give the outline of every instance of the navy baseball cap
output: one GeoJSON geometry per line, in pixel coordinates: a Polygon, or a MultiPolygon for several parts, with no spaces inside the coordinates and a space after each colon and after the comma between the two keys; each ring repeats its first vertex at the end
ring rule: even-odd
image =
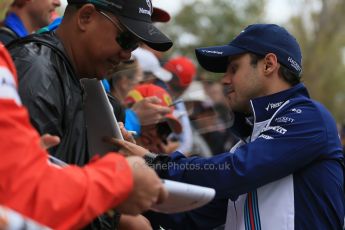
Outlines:
{"type": "Polygon", "coordinates": [[[284,28],[274,24],[254,24],[248,26],[227,45],[199,48],[195,50],[198,61],[202,67],[211,72],[222,73],[226,73],[229,57],[245,53],[252,53],[264,56],[269,53],[274,53],[277,57],[279,63],[300,76],[302,70],[301,65],[302,57],[299,45],[296,39],[284,28]]]}
{"type": "Polygon", "coordinates": [[[96,6],[95,7],[105,11],[107,11],[116,15],[120,22],[132,33],[153,49],[159,51],[165,51],[171,48],[173,44],[171,40],[153,25],[151,18],[153,12],[153,8],[151,0],[67,0],[68,4],[85,4],[90,3],[96,6]]]}

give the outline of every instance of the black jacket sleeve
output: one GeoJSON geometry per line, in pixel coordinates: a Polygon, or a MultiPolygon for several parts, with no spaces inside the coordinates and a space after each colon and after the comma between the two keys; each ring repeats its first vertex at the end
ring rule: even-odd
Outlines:
{"type": "Polygon", "coordinates": [[[19,38],[17,34],[9,28],[4,26],[0,27],[0,42],[4,44],[5,45],[6,45],[13,41],[14,40],[19,38]]]}
{"type": "Polygon", "coordinates": [[[28,109],[33,126],[38,130],[40,134],[48,133],[62,137],[64,131],[62,125],[62,120],[64,112],[64,101],[63,90],[60,82],[58,73],[54,68],[51,62],[48,62],[44,55],[32,55],[33,54],[27,55],[27,53],[31,51],[24,49],[17,50],[15,49],[11,51],[18,72],[19,82],[19,93],[23,103],[28,109]]]}

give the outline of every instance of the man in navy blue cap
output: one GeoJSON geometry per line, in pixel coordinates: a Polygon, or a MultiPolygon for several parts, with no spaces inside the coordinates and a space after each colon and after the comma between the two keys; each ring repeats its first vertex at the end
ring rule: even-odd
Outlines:
{"type": "Polygon", "coordinates": [[[334,119],[325,107],[311,99],[304,85],[300,82],[302,70],[300,48],[295,38],[281,26],[270,24],[255,24],[247,27],[227,45],[196,49],[196,56],[202,67],[212,72],[225,73],[222,80],[224,91],[235,117],[232,129],[241,139],[229,152],[209,158],[194,157],[189,159],[177,152],[171,154],[169,160],[159,155],[150,154],[139,148],[127,148],[127,152],[143,156],[152,163],[165,164],[167,170],[159,172],[162,177],[216,188],[216,197],[214,201],[200,209],[178,215],[166,216],[159,214],[151,214],[152,224],[174,229],[211,229],[226,222],[225,229],[266,229],[278,230],[309,229],[343,229],[345,212],[343,159],[342,149],[334,119]]]}

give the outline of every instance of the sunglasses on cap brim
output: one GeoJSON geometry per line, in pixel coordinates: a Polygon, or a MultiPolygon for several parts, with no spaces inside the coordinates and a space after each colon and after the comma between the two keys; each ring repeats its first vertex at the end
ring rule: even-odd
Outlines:
{"type": "Polygon", "coordinates": [[[98,12],[106,18],[120,31],[116,37],[116,41],[122,49],[128,51],[132,51],[139,47],[139,45],[141,42],[141,40],[132,33],[126,29],[122,27],[116,22],[107,14],[104,12],[100,10],[97,10],[97,13],[98,12]]]}

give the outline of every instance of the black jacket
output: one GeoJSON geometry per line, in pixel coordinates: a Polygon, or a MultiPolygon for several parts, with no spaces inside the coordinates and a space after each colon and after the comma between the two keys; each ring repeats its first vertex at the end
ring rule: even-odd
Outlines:
{"type": "MultiPolygon", "coordinates": [[[[13,58],[18,71],[19,83],[19,93],[24,104],[29,110],[31,122],[40,134],[49,133],[53,135],[57,135],[61,138],[61,142],[57,147],[50,149],[50,153],[54,156],[68,163],[83,165],[89,161],[92,155],[88,150],[87,139],[87,131],[83,108],[83,91],[78,77],[70,61],[65,52],[63,45],[53,31],[48,33],[31,35],[25,38],[14,41],[7,46],[13,58]]],[[[123,118],[124,111],[117,100],[110,98],[116,114],[120,122],[123,118]]]]}
{"type": "MultiPolygon", "coordinates": [[[[61,138],[61,142],[57,147],[50,149],[50,153],[60,159],[68,163],[80,165],[86,164],[93,155],[88,152],[87,137],[87,128],[85,122],[83,107],[83,90],[78,77],[70,61],[65,52],[63,45],[54,32],[50,32],[42,34],[36,34],[14,41],[7,45],[17,68],[19,81],[19,91],[23,104],[28,108],[31,121],[35,128],[42,134],[48,133],[53,135],[57,135],[61,138]]],[[[115,229],[117,219],[106,215],[102,215],[85,229],[103,229],[101,230],[115,229]]],[[[124,119],[124,110],[116,99],[110,97],[110,101],[114,108],[115,114],[120,120],[124,119]]]]}
{"type": "Polygon", "coordinates": [[[31,121],[34,127],[42,134],[48,133],[54,135],[58,135],[61,139],[61,143],[56,147],[51,149],[50,153],[54,156],[68,163],[83,165],[88,162],[91,156],[88,150],[85,120],[82,106],[83,104],[83,91],[78,77],[75,72],[71,63],[65,53],[64,48],[61,42],[53,32],[48,33],[31,35],[25,38],[14,41],[7,46],[15,63],[18,72],[19,84],[19,91],[23,104],[28,108],[31,121]],[[41,42],[43,41],[53,46],[51,48],[41,42]]]}

